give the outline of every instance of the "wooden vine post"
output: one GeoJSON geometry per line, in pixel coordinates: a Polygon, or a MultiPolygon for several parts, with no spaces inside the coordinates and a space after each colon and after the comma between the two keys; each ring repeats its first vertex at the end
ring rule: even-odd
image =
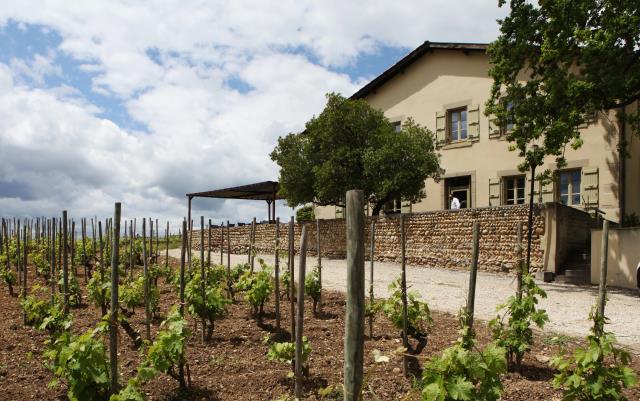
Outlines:
{"type": "Polygon", "coordinates": [[[68,281],[68,239],[67,241],[68,233],[68,226],[67,212],[68,211],[64,210],[62,219],[63,231],[63,247],[62,245],[63,253],[63,299],[64,313],[67,314],[69,310],[69,304],[68,281]]]}
{"type": "MultiPolygon", "coordinates": [[[[100,268],[99,272],[101,279],[101,283],[105,283],[105,275],[104,252],[104,244],[102,230],[102,222],[98,220],[98,233],[99,237],[100,257],[100,268]]],[[[105,316],[107,314],[106,291],[103,289],[101,293],[102,304],[101,306],[102,312],[102,316],[105,316]]]]}
{"type": "MultiPolygon", "coordinates": [[[[606,296],[606,290],[608,270],[608,243],[609,221],[605,219],[603,223],[601,244],[600,263],[600,275],[598,297],[598,306],[597,311],[599,319],[604,319],[605,314],[606,296]]],[[[595,329],[596,335],[602,335],[603,329],[597,319],[595,329]]]]}
{"type": "Polygon", "coordinates": [[[224,234],[224,223],[222,222],[220,226],[220,264],[221,266],[224,265],[223,255],[224,243],[224,239],[225,235],[224,234]]]}
{"type": "Polygon", "coordinates": [[[321,245],[321,240],[320,219],[316,219],[316,240],[318,271],[319,291],[318,308],[318,312],[321,312],[322,308],[322,268],[321,245]]]}
{"type": "Polygon", "coordinates": [[[289,275],[290,279],[288,293],[289,291],[290,309],[291,327],[290,338],[293,339],[295,335],[295,305],[294,301],[295,297],[294,289],[295,291],[294,278],[294,218],[295,217],[291,216],[288,229],[288,261],[289,275]]]}
{"type": "MultiPolygon", "coordinates": [[[[373,309],[374,299],[374,262],[375,240],[375,221],[372,217],[371,221],[370,250],[370,266],[369,299],[370,305],[373,309]]],[[[369,338],[372,339],[373,337],[373,315],[371,312],[368,319],[369,327],[369,338]]]]}
{"type": "Polygon", "coordinates": [[[252,221],[251,231],[250,248],[249,252],[250,254],[250,266],[252,274],[254,272],[255,256],[255,246],[256,224],[256,218],[254,217],[252,221]]]}
{"type": "MultiPolygon", "coordinates": [[[[146,222],[146,218],[143,218],[142,223],[142,233],[143,241],[142,250],[143,268],[144,290],[145,318],[145,327],[147,340],[151,340],[150,325],[150,316],[149,293],[149,282],[147,252],[146,222]]],[[[150,242],[153,243],[153,238],[150,234],[150,242]]],[[[153,223],[150,218],[150,226],[152,227],[153,223]]]]}
{"type": "MultiPolygon", "coordinates": [[[[206,305],[206,277],[205,273],[204,252],[204,216],[201,216],[200,244],[200,261],[201,273],[200,271],[201,279],[201,294],[203,305],[206,305]]],[[[206,340],[206,320],[203,316],[202,321],[202,342],[204,343],[206,340]]]]}
{"type": "Polygon", "coordinates": [[[303,333],[304,311],[304,291],[306,268],[307,234],[306,226],[303,225],[302,229],[300,247],[298,271],[297,308],[297,314],[295,336],[295,397],[300,400],[302,396],[303,364],[303,333]]]}
{"type": "Polygon", "coordinates": [[[207,266],[209,267],[211,266],[211,262],[212,242],[212,223],[210,218],[208,221],[208,243],[207,262],[207,266]]]}
{"type": "Polygon", "coordinates": [[[347,285],[344,345],[344,401],[355,401],[359,400],[363,379],[364,327],[364,222],[364,196],[362,190],[351,190],[346,193],[346,227],[347,249],[347,285]]]}
{"type": "Polygon", "coordinates": [[[408,311],[407,294],[406,271],[406,244],[405,221],[405,215],[400,213],[400,225],[401,247],[401,268],[402,266],[401,280],[402,316],[402,323],[403,327],[402,334],[403,346],[405,350],[403,354],[403,372],[406,377],[409,374],[408,357],[406,353],[409,349],[408,332],[408,311]]]}
{"type": "MultiPolygon", "coordinates": [[[[23,276],[22,274],[23,282],[22,284],[23,288],[22,296],[23,300],[26,299],[27,294],[28,290],[27,283],[27,271],[28,261],[27,257],[28,253],[28,243],[29,239],[27,231],[28,227],[25,225],[23,229],[23,237],[24,241],[23,252],[23,276]]],[[[27,315],[25,309],[23,319],[25,326],[27,323],[27,315]]]]}
{"type": "MultiPolygon", "coordinates": [[[[55,302],[56,274],[56,245],[56,218],[54,217],[51,222],[51,254],[50,277],[50,302],[52,306],[55,302]]],[[[7,270],[9,267],[7,262],[7,264],[7,270]]]]}
{"type": "Polygon", "coordinates": [[[169,253],[169,238],[170,236],[169,231],[170,233],[169,221],[167,221],[166,231],[165,238],[165,271],[168,267],[169,253]]]}
{"type": "Polygon", "coordinates": [[[135,236],[134,225],[136,222],[135,218],[133,222],[129,221],[129,234],[131,239],[129,245],[129,266],[130,264],[129,274],[131,278],[133,277],[134,259],[134,251],[133,253],[134,248],[135,236]]]}
{"type": "MultiPolygon", "coordinates": [[[[154,225],[153,221],[150,217],[149,220],[150,231],[149,240],[149,254],[148,252],[149,259],[149,263],[153,264],[154,252],[153,246],[154,230],[154,225]]],[[[144,238],[143,241],[145,241],[144,238]]]]}
{"type": "Polygon", "coordinates": [[[280,313],[280,291],[279,284],[280,286],[279,269],[279,239],[280,227],[279,218],[276,219],[275,244],[274,257],[275,291],[275,308],[276,330],[279,333],[281,328],[280,313]]]}
{"type": "MultiPolygon", "coordinates": [[[[180,305],[179,309],[181,317],[184,318],[185,294],[185,258],[186,248],[188,247],[187,230],[187,225],[186,220],[183,220],[182,227],[181,235],[182,239],[181,244],[180,272],[180,305]]],[[[181,358],[178,365],[179,371],[180,383],[181,387],[184,387],[185,379],[184,381],[185,371],[185,367],[184,358],[181,358]]]]}
{"type": "Polygon", "coordinates": [[[522,229],[522,225],[519,221],[517,224],[517,240],[516,249],[517,253],[516,270],[516,283],[517,287],[516,292],[517,299],[522,299],[522,281],[524,265],[523,264],[523,258],[522,229]]]}
{"type": "Polygon", "coordinates": [[[233,297],[231,277],[231,263],[230,259],[231,251],[230,225],[229,221],[227,220],[226,228],[227,234],[227,280],[228,290],[230,297],[233,297]]]}
{"type": "Polygon", "coordinates": [[[115,203],[114,218],[114,223],[113,242],[111,254],[111,298],[110,307],[111,305],[109,324],[110,363],[111,385],[111,394],[116,394],[118,391],[118,369],[117,360],[118,356],[117,345],[118,311],[119,269],[118,271],[119,259],[119,243],[120,227],[121,203],[115,203]]]}
{"type": "Polygon", "coordinates": [[[473,221],[473,237],[471,261],[469,284],[466,309],[467,313],[467,320],[466,324],[470,332],[473,328],[475,297],[478,261],[479,249],[479,238],[480,234],[479,229],[479,221],[473,221]]]}

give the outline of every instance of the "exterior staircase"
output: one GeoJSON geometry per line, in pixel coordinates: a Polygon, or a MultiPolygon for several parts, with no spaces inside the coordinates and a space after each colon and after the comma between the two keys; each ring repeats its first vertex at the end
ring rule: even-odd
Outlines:
{"type": "Polygon", "coordinates": [[[562,274],[556,276],[555,281],[571,284],[590,284],[591,280],[591,260],[590,249],[587,245],[583,247],[574,249],[570,251],[566,260],[563,265],[562,274]]]}

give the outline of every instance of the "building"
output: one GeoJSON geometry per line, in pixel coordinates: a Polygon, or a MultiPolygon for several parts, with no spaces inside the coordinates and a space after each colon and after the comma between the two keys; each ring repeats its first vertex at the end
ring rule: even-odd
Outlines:
{"type": "MultiPolygon", "coordinates": [[[[426,42],[356,92],[352,97],[364,99],[374,107],[381,110],[398,127],[409,117],[436,133],[442,165],[446,172],[443,179],[437,182],[429,178],[426,183],[426,197],[418,203],[410,204],[399,200],[387,206],[386,213],[402,213],[435,211],[449,208],[452,195],[458,198],[462,208],[470,208],[522,204],[528,201],[531,176],[516,170],[521,160],[516,152],[510,152],[504,134],[510,128],[493,125],[492,119],[484,115],[485,104],[489,97],[492,80],[487,74],[490,67],[485,44],[445,43],[426,42]]],[[[623,215],[640,214],[640,143],[628,137],[630,158],[622,158],[618,148],[622,134],[631,130],[619,123],[614,112],[596,114],[582,129],[584,144],[579,150],[566,149],[567,166],[558,171],[554,157],[548,157],[541,169],[550,169],[557,172],[555,181],[545,185],[535,183],[535,202],[557,202],[588,211],[600,210],[608,220],[618,223],[623,215]]],[[[330,206],[316,208],[316,217],[326,219],[343,217],[341,208],[330,206]]]]}

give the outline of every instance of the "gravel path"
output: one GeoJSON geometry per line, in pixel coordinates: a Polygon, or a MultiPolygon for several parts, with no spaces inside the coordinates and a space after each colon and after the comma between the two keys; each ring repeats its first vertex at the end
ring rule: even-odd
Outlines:
{"type": "MultiPolygon", "coordinates": [[[[583,337],[588,333],[592,323],[588,318],[589,312],[597,297],[597,287],[587,287],[550,283],[539,283],[549,296],[539,304],[549,313],[550,321],[545,327],[545,331],[549,333],[555,332],[573,336],[583,337]]],[[[455,313],[465,304],[468,282],[468,272],[445,269],[420,267],[407,265],[407,281],[411,290],[418,291],[434,310],[455,313]]],[[[640,296],[629,291],[610,289],[606,312],[609,319],[607,330],[615,333],[620,342],[640,353],[640,296]]],[[[504,301],[515,292],[515,281],[512,277],[484,272],[478,272],[475,307],[476,317],[486,320],[494,319],[496,305],[504,301]]],[[[346,260],[323,259],[323,287],[345,292],[346,287],[346,260]]],[[[389,292],[387,287],[400,273],[400,264],[385,262],[374,262],[374,291],[376,297],[387,297],[389,292]]],[[[231,254],[231,264],[247,262],[247,256],[231,254]]],[[[259,255],[268,265],[273,265],[274,259],[273,255],[259,255]]],[[[315,257],[307,257],[307,269],[318,264],[315,257]]],[[[369,281],[369,262],[365,263],[367,292],[369,281]]],[[[170,250],[170,256],[179,258],[179,250],[170,250]]],[[[219,261],[219,254],[212,254],[212,260],[219,261]]],[[[226,264],[226,253],[223,258],[226,264]]]]}

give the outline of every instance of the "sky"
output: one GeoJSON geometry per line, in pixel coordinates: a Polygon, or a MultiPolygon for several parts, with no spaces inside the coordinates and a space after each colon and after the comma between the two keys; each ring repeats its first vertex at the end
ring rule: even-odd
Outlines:
{"type": "MultiPolygon", "coordinates": [[[[497,20],[508,12],[497,7],[497,0],[347,1],[262,0],[250,1],[181,0],[133,1],[4,0],[0,4],[0,217],[58,216],[65,209],[72,217],[113,216],[114,202],[122,202],[122,218],[151,217],[171,221],[174,228],[186,213],[186,193],[277,179],[279,167],[268,157],[280,136],[300,131],[311,117],[322,112],[327,92],[339,92],[348,97],[424,41],[490,42],[499,34],[497,20]]],[[[215,222],[266,219],[267,205],[261,201],[195,199],[193,216],[211,218],[215,222]]],[[[294,211],[278,201],[277,215],[286,218],[294,211]]]]}

